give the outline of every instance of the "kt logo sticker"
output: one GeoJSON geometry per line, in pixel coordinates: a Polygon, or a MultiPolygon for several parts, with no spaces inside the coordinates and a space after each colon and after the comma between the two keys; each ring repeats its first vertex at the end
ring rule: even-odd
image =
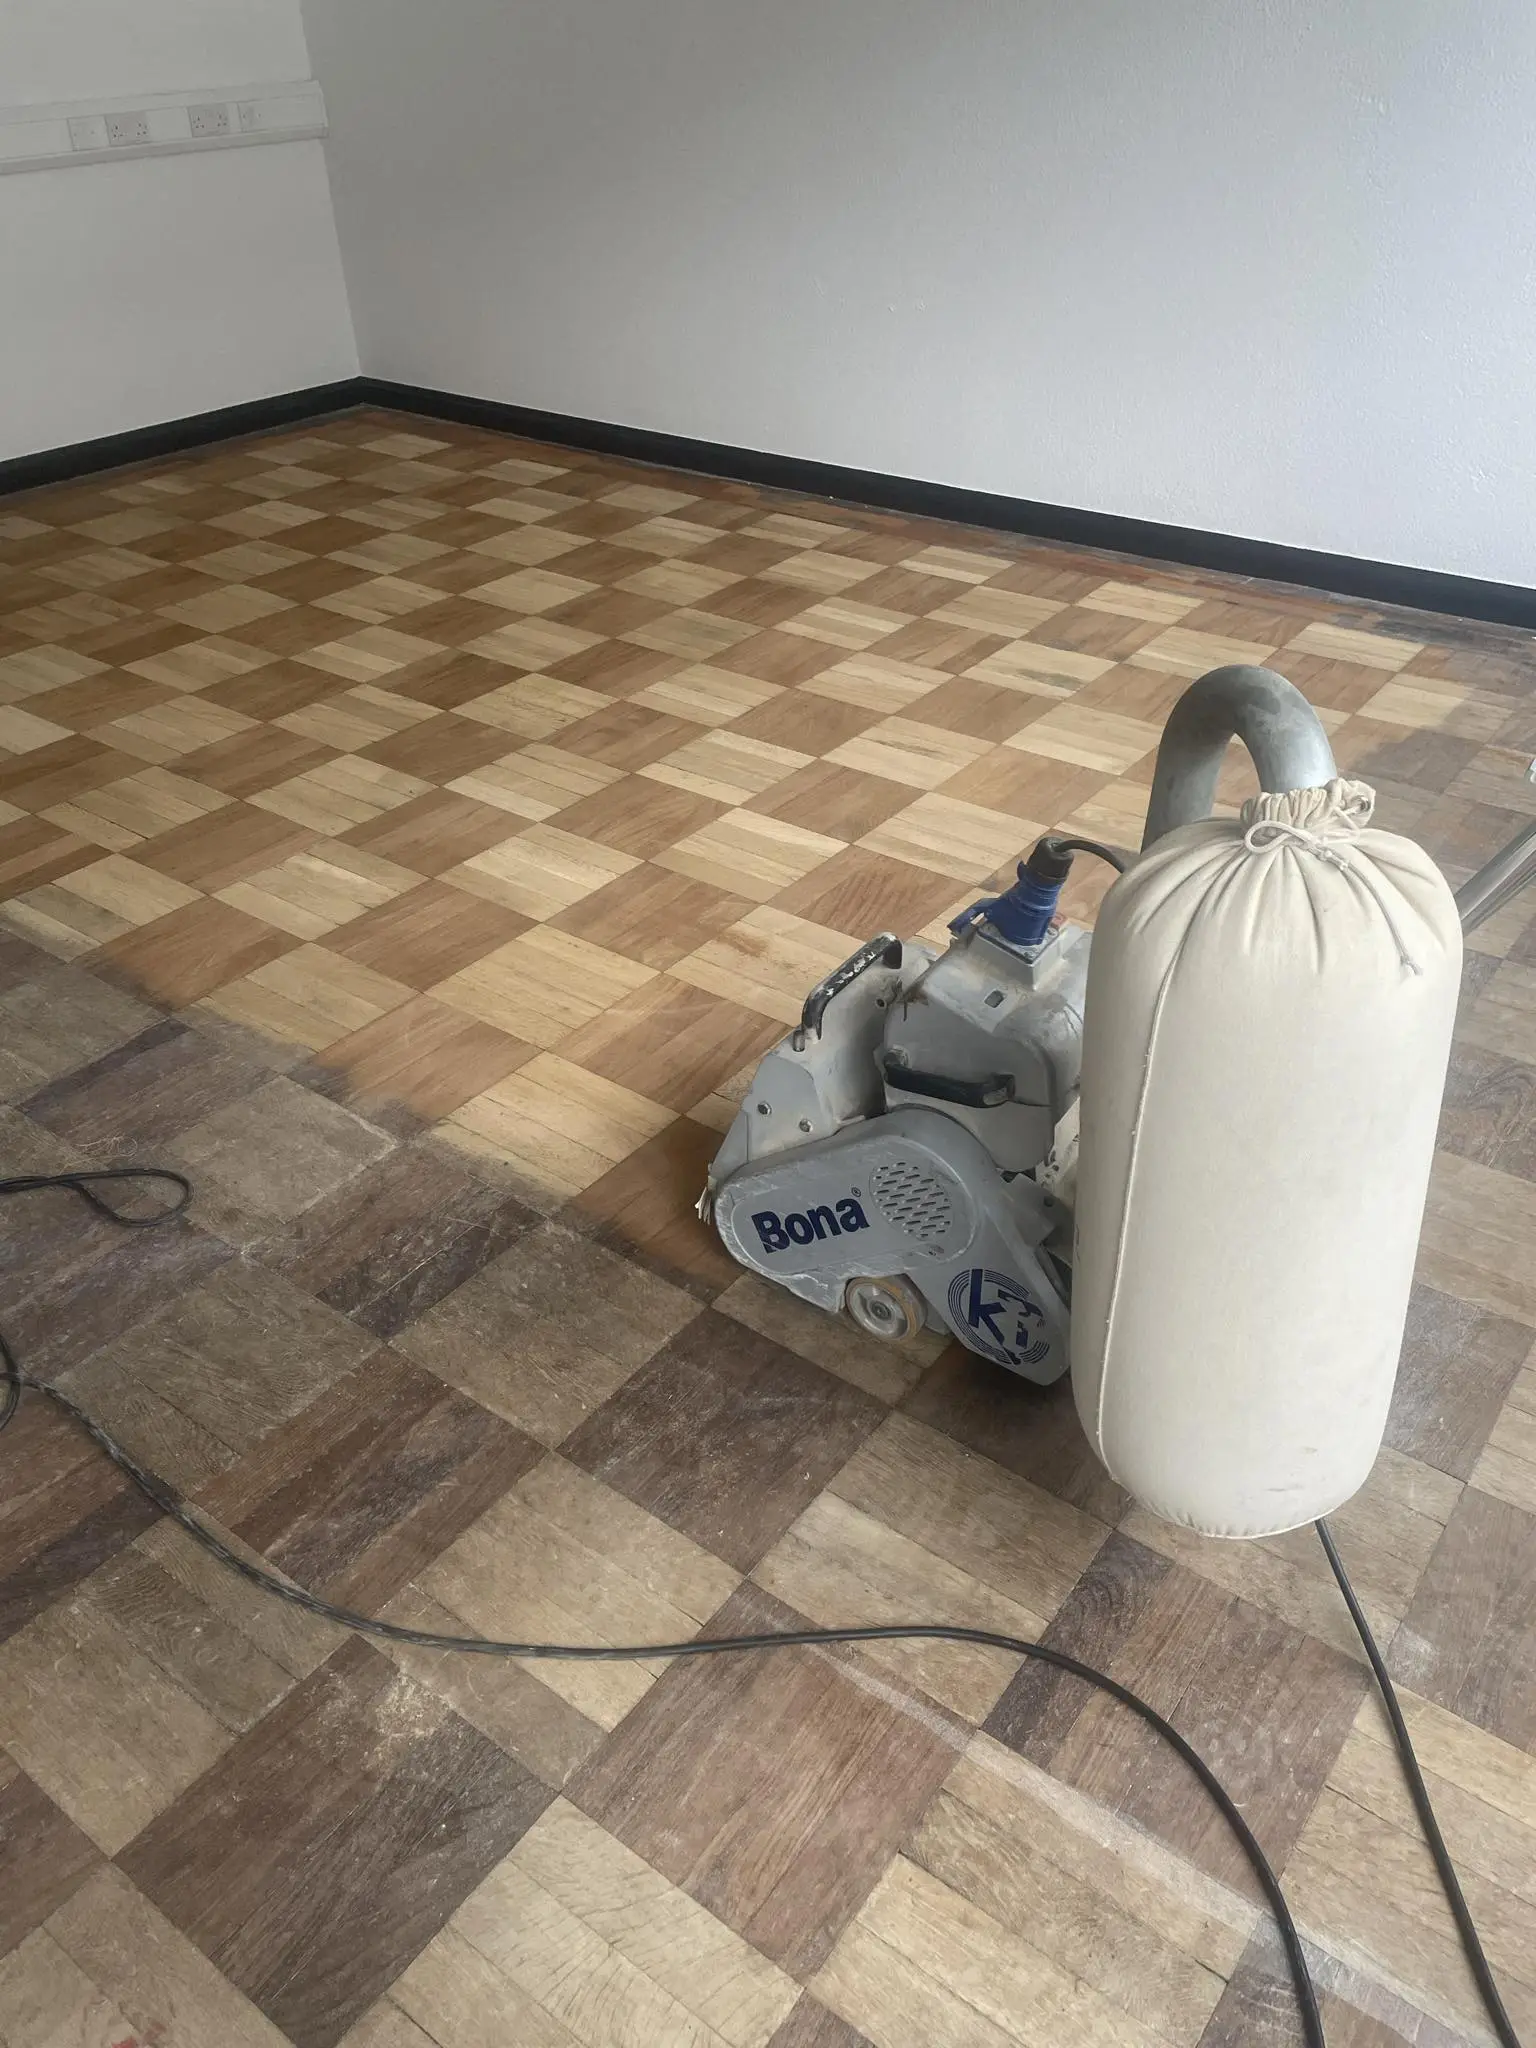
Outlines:
{"type": "Polygon", "coordinates": [[[1030,1325],[1044,1323],[1044,1310],[1019,1283],[990,1269],[974,1268],[955,1275],[947,1292],[950,1317],[974,1333],[977,1348],[1001,1363],[1018,1367],[1040,1363],[1051,1349],[1047,1336],[1033,1334],[1030,1325]]]}

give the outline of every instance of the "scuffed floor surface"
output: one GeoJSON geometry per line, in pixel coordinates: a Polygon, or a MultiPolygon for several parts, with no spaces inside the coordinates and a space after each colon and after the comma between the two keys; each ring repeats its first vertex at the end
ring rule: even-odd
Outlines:
{"type": "MultiPolygon", "coordinates": [[[[239,1542],[326,1596],[434,1628],[605,1641],[885,1618],[946,1618],[1050,1639],[1145,1691],[1218,1766],[1280,1868],[1324,1981],[1335,2048],[1453,2048],[1487,2038],[1344,1615],[1309,1534],[1244,1547],[1199,1542],[1132,1510],[1086,1454],[1066,1395],[1040,1397],[959,1351],[888,1352],[736,1271],[689,1211],[745,1076],[817,975],[877,928],[934,933],[1048,825],[1136,839],[1160,725],[1186,680],[1223,660],[1272,660],[1319,705],[1343,764],[1460,879],[1529,815],[1535,662],[1529,637],[827,505],[384,415],[359,414],[0,506],[0,1171],[156,1160],[195,1176],[191,1218],[153,1235],[115,1233],[59,1194],[4,1205],[0,1322],[28,1369],[55,1376],[239,1542]]],[[[389,1650],[316,1623],[212,1567],[49,1408],[30,1399],[0,1445],[0,2032],[5,2048],[1152,2048],[1280,2048],[1300,2038],[1272,1944],[1220,1820],[1135,1722],[1074,1684],[983,1650],[930,1644],[650,1666],[515,1666],[389,1650]]],[[[1390,1447],[1338,1536],[1389,1652],[1450,1838],[1519,2026],[1536,2040],[1536,1094],[1536,895],[1477,935],[1390,1447]]]]}

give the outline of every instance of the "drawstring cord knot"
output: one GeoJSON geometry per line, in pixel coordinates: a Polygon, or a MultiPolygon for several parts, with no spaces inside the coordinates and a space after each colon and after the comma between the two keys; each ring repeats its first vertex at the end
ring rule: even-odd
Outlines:
{"type": "Polygon", "coordinates": [[[1336,833],[1353,836],[1369,822],[1374,808],[1374,793],[1366,784],[1338,779],[1320,790],[1266,795],[1244,804],[1242,818],[1246,827],[1242,843],[1250,854],[1289,845],[1326,862],[1350,876],[1372,898],[1397,948],[1402,967],[1417,975],[1424,971],[1408,950],[1387,891],[1373,867],[1359,865],[1338,842],[1309,825],[1275,813],[1275,806],[1299,807],[1307,817],[1334,827],[1336,833]]]}

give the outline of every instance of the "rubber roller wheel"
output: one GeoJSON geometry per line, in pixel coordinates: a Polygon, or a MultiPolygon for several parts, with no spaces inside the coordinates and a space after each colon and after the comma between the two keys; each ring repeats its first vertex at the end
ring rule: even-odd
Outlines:
{"type": "Polygon", "coordinates": [[[925,1326],[925,1311],[922,1298],[906,1281],[898,1277],[861,1277],[848,1281],[843,1305],[850,1319],[867,1334],[891,1343],[911,1342],[920,1336],[925,1326]]]}

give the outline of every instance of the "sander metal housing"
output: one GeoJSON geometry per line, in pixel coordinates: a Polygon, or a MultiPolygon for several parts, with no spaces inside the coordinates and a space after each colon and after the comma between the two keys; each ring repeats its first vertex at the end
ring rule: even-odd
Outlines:
{"type": "MultiPolygon", "coordinates": [[[[699,1206],[737,1260],[829,1312],[843,1311],[869,1333],[897,1342],[946,1328],[973,1350],[1041,1385],[1067,1371],[1071,1234],[1070,1183],[1089,935],[1052,919],[1069,855],[1045,884],[1023,864],[1014,890],[957,918],[945,953],[881,933],[812,990],[798,1027],[764,1057],[715,1161],[699,1206]]],[[[1038,847],[1031,865],[1051,866],[1038,847]]]]}

